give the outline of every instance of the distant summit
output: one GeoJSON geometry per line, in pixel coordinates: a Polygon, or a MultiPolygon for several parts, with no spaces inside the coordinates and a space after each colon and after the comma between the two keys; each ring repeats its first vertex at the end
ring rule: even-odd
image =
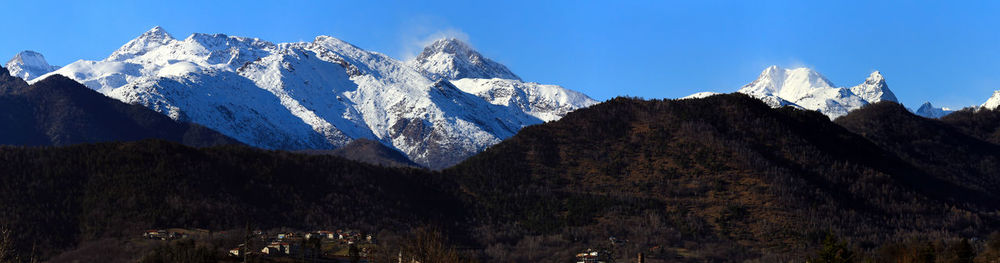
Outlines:
{"type": "Polygon", "coordinates": [[[59,66],[50,66],[42,54],[34,51],[26,50],[17,54],[11,59],[5,65],[11,75],[22,78],[26,81],[32,80],[47,73],[57,70],[59,66]]]}
{"type": "MultiPolygon", "coordinates": [[[[898,102],[897,98],[889,88],[882,74],[878,71],[872,72],[863,83],[849,88],[836,86],[819,72],[809,68],[802,68],[786,69],[776,66],[770,66],[763,71],[757,79],[739,89],[737,92],[749,95],[762,101],[772,107],[778,107],[789,106],[798,108],[818,111],[833,119],[845,115],[851,111],[876,102],[887,101],[898,102]]],[[[684,98],[695,98],[708,96],[713,94],[708,92],[700,92],[684,98]]]]}
{"type": "Polygon", "coordinates": [[[887,101],[898,102],[897,98],[891,90],[890,91],[884,77],[879,71],[873,71],[865,81],[866,82],[850,88],[851,92],[859,96],[866,101],[870,103],[874,103],[882,101],[887,101]]]}
{"type": "Polygon", "coordinates": [[[408,63],[421,70],[431,79],[446,79],[450,80],[466,78],[476,78],[489,79],[493,78],[521,80],[518,76],[513,73],[505,66],[487,58],[462,41],[455,38],[445,38],[436,41],[424,48],[423,52],[408,63]]]}
{"type": "Polygon", "coordinates": [[[940,118],[945,116],[955,111],[948,108],[940,108],[934,107],[930,102],[926,102],[920,106],[914,113],[917,115],[928,118],[940,118]]]}

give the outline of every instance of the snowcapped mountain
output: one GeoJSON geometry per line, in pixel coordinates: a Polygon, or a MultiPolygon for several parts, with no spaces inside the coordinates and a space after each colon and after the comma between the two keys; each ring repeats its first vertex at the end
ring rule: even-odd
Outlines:
{"type": "MultiPolygon", "coordinates": [[[[790,106],[805,109],[818,111],[833,119],[845,115],[850,111],[871,103],[885,100],[890,101],[897,101],[896,97],[889,89],[881,73],[877,71],[871,73],[864,83],[850,88],[838,87],[819,73],[809,68],[784,69],[777,66],[771,66],[764,70],[756,80],[740,88],[737,92],[746,94],[759,99],[772,107],[790,106]]],[[[684,98],[694,98],[712,95],[706,92],[700,92],[684,98]]]]}
{"type": "Polygon", "coordinates": [[[994,91],[993,95],[985,102],[979,107],[990,110],[994,110],[1000,107],[1000,90],[996,90],[998,91],[994,91]]]}
{"type": "Polygon", "coordinates": [[[486,58],[463,42],[454,38],[439,39],[426,47],[421,54],[409,62],[412,66],[421,70],[430,79],[457,79],[470,78],[489,79],[493,78],[521,80],[505,66],[486,58]]]}
{"type": "Polygon", "coordinates": [[[917,115],[922,116],[928,118],[939,118],[947,115],[955,111],[948,108],[940,108],[934,107],[930,102],[926,102],[920,106],[914,113],[917,115]]]}
{"type": "Polygon", "coordinates": [[[176,119],[198,123],[251,145],[273,149],[333,149],[359,138],[370,139],[399,150],[419,164],[433,168],[447,167],[514,134],[523,127],[559,118],[570,111],[597,103],[585,95],[556,86],[523,82],[505,67],[492,61],[455,39],[440,40],[428,47],[413,61],[403,62],[379,53],[367,51],[333,37],[321,36],[310,42],[276,44],[258,39],[217,34],[194,34],[184,39],[175,39],[159,26],[129,42],[102,61],[78,61],[49,74],[60,74],[74,79],[108,96],[127,103],[140,104],[176,119]]]}
{"type": "Polygon", "coordinates": [[[897,98],[891,90],[889,90],[884,78],[879,71],[874,71],[866,78],[865,82],[856,86],[850,88],[851,92],[860,97],[869,103],[875,103],[881,101],[889,101],[898,102],[897,98]]]}
{"type": "Polygon", "coordinates": [[[59,69],[59,67],[49,65],[42,54],[34,51],[27,50],[17,54],[5,64],[5,66],[11,75],[22,78],[27,81],[31,80],[48,73],[59,69]]]}

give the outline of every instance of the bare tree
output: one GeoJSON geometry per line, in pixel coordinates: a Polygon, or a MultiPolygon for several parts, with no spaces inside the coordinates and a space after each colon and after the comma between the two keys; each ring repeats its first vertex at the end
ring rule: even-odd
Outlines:
{"type": "Polygon", "coordinates": [[[0,223],[0,263],[16,262],[17,260],[15,253],[15,249],[13,241],[12,232],[6,225],[0,223]]]}

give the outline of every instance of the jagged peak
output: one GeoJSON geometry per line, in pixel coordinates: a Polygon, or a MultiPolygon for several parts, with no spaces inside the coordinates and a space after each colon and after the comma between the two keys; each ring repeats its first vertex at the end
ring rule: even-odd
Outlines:
{"type": "Polygon", "coordinates": [[[468,44],[463,41],[456,38],[441,38],[426,46],[423,50],[414,60],[419,61],[425,61],[438,54],[448,54],[453,55],[457,58],[475,63],[480,63],[484,58],[479,52],[475,50],[468,44]]]}
{"type": "Polygon", "coordinates": [[[168,33],[165,29],[160,26],[155,26],[141,35],[140,36],[139,38],[150,39],[174,39],[172,35],[168,33]]]}
{"type": "Polygon", "coordinates": [[[866,83],[875,84],[881,83],[883,84],[885,83],[885,79],[881,72],[877,70],[874,70],[866,79],[866,83]]]}
{"type": "Polygon", "coordinates": [[[487,58],[463,41],[456,38],[443,38],[437,40],[425,47],[423,51],[410,62],[424,72],[429,78],[438,79],[487,78],[495,78],[521,80],[518,76],[513,73],[505,66],[487,58]]]}
{"type": "Polygon", "coordinates": [[[175,39],[160,26],[156,26],[142,34],[138,37],[128,42],[113,53],[107,59],[108,61],[123,60],[139,56],[155,48],[168,44],[175,39]]]}
{"type": "Polygon", "coordinates": [[[948,115],[954,111],[946,107],[939,108],[935,107],[929,101],[924,103],[915,111],[913,113],[920,116],[928,118],[939,118],[948,115]]]}
{"type": "Polygon", "coordinates": [[[861,97],[870,103],[873,103],[881,101],[889,101],[898,102],[897,97],[889,88],[884,77],[880,71],[875,70],[866,78],[865,82],[851,88],[852,92],[861,97]]]}
{"type": "Polygon", "coordinates": [[[434,41],[424,49],[424,54],[442,52],[446,53],[455,54],[478,53],[476,50],[472,49],[470,45],[456,38],[443,38],[434,41]]]}
{"type": "Polygon", "coordinates": [[[935,109],[931,102],[927,101],[922,104],[921,105],[916,111],[917,114],[923,116],[932,111],[935,109]]]}

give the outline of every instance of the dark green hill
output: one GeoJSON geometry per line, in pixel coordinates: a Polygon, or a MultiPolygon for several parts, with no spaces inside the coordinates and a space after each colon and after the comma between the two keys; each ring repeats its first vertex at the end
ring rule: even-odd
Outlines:
{"type": "MultiPolygon", "coordinates": [[[[920,156],[897,157],[895,149],[889,151],[814,112],[788,108],[772,109],[759,101],[743,95],[723,95],[691,100],[646,100],[619,98],[572,113],[559,121],[525,128],[517,135],[444,172],[459,182],[469,201],[480,208],[477,219],[489,226],[477,233],[484,244],[493,244],[486,254],[492,258],[517,255],[513,261],[571,260],[573,250],[605,246],[610,236],[630,238],[618,252],[633,255],[641,251],[654,258],[685,261],[801,260],[828,230],[870,250],[877,245],[914,236],[950,237],[955,236],[985,236],[999,225],[996,210],[1000,201],[987,190],[998,191],[997,186],[955,182],[956,176],[945,172],[947,164],[912,165],[920,156]],[[564,248],[547,250],[524,245],[533,237],[564,248]]],[[[877,126],[872,132],[897,133],[905,130],[881,130],[877,126]]],[[[945,146],[967,141],[939,141],[945,146]]],[[[970,174],[964,178],[986,175],[970,174]]],[[[998,164],[982,169],[995,169],[998,164]]],[[[859,115],[848,118],[865,119],[859,115]]]]}
{"type": "MultiPolygon", "coordinates": [[[[0,157],[0,222],[16,230],[16,247],[25,252],[34,245],[47,256],[94,239],[132,236],[147,228],[174,227],[232,229],[251,224],[263,228],[281,226],[308,228],[344,226],[373,230],[390,229],[404,232],[415,226],[439,226],[462,252],[486,262],[568,262],[586,248],[609,249],[622,261],[643,253],[649,262],[799,262],[821,249],[828,232],[846,242],[846,248],[857,252],[856,260],[893,261],[910,250],[945,254],[959,237],[983,239],[1000,228],[997,146],[947,118],[941,121],[918,118],[896,104],[878,103],[833,121],[818,113],[787,108],[773,109],[749,96],[732,94],[687,100],[647,100],[620,97],[570,114],[561,120],[525,128],[515,136],[445,171],[369,165],[335,156],[294,154],[235,146],[194,148],[157,140],[37,148],[1,147],[0,157]]],[[[994,245],[974,242],[977,251],[994,245]]]]}
{"type": "Polygon", "coordinates": [[[942,122],[952,125],[966,133],[983,140],[991,142],[995,144],[1000,144],[1000,110],[976,110],[973,108],[967,108],[948,115],[941,118],[942,122]]]}
{"type": "MultiPolygon", "coordinates": [[[[882,148],[905,160],[925,173],[930,174],[947,183],[930,185],[940,191],[936,195],[941,199],[949,199],[963,207],[973,207],[978,206],[985,211],[997,208],[1000,204],[983,200],[1000,200],[1000,146],[983,140],[986,136],[977,137],[969,134],[974,129],[963,129],[959,123],[975,123],[957,120],[967,118],[965,111],[953,117],[947,117],[951,122],[925,118],[915,115],[898,103],[890,102],[881,102],[864,107],[836,120],[838,124],[872,141],[882,148]]],[[[988,117],[981,113],[974,113],[978,117],[988,117]]],[[[1000,125],[1000,118],[992,120],[1000,125]]]]}
{"type": "Polygon", "coordinates": [[[356,139],[344,146],[333,150],[302,150],[296,152],[307,154],[331,155],[338,156],[365,163],[387,166],[398,167],[422,167],[408,158],[402,153],[379,142],[362,138],[356,139]]]}
{"type": "Polygon", "coordinates": [[[158,140],[145,140],[140,142],[89,144],[57,148],[0,147],[0,216],[0,221],[15,232],[18,248],[23,252],[37,244],[37,251],[52,252],[73,246],[79,242],[108,237],[135,237],[147,229],[177,227],[200,228],[219,230],[241,229],[248,224],[264,229],[272,227],[298,227],[309,229],[352,227],[374,231],[428,224],[447,224],[462,209],[451,197],[429,185],[433,177],[423,170],[386,168],[356,162],[333,156],[313,156],[261,150],[242,146],[230,146],[198,149],[158,140]]]}

